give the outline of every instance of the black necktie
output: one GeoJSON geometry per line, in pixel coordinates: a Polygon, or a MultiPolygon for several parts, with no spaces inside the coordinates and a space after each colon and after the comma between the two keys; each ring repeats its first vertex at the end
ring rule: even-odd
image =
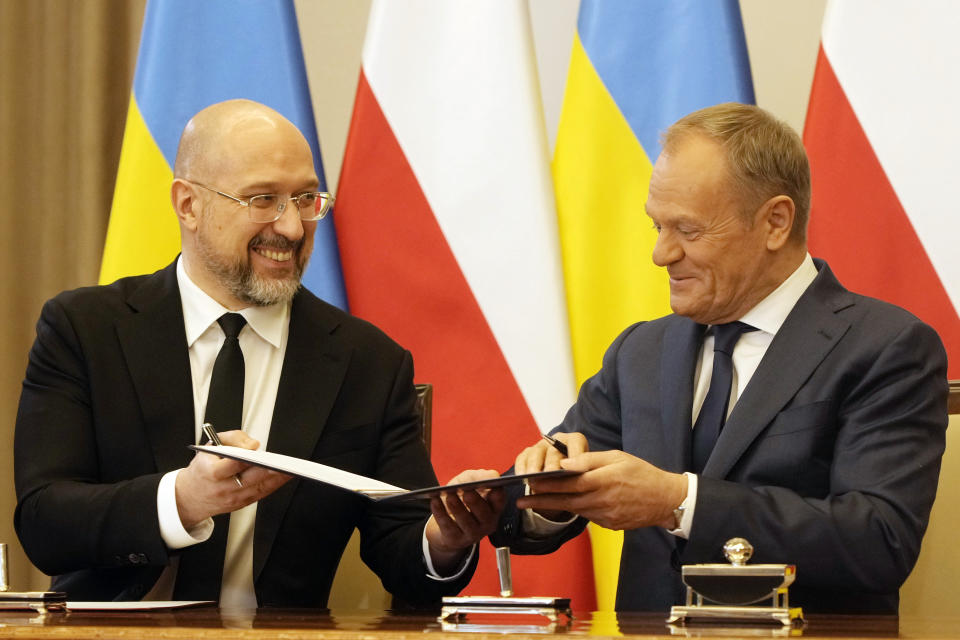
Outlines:
{"type": "MultiPolygon", "coordinates": [[[[217,320],[226,337],[213,366],[204,421],[211,423],[218,432],[241,428],[245,372],[243,355],[237,337],[247,321],[240,314],[226,313],[217,320]]],[[[181,552],[174,593],[174,600],[218,600],[220,591],[230,514],[221,514],[214,517],[214,531],[210,538],[204,542],[187,547],[181,552]]]]}
{"type": "Polygon", "coordinates": [[[757,329],[749,325],[738,321],[726,324],[714,325],[714,357],[710,385],[693,430],[692,468],[695,473],[702,472],[718,438],[726,419],[731,391],[733,365],[731,355],[736,344],[742,334],[757,329]]]}
{"type": "Polygon", "coordinates": [[[217,431],[226,431],[241,428],[245,371],[243,354],[239,344],[238,335],[247,322],[242,315],[234,313],[226,313],[217,320],[225,335],[225,340],[216,358],[212,372],[204,421],[211,423],[217,431]]]}

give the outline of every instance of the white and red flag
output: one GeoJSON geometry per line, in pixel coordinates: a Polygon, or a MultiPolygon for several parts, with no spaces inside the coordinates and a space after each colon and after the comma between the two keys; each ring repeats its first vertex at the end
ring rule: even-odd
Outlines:
{"type": "Polygon", "coordinates": [[[960,249],[960,207],[956,198],[960,143],[960,38],[960,3],[949,0],[906,2],[899,0],[835,0],[828,3],[804,136],[811,162],[813,194],[809,244],[814,255],[825,258],[847,288],[901,305],[937,329],[948,350],[950,378],[960,378],[960,249]]]}
{"type": "MultiPolygon", "coordinates": [[[[434,384],[432,458],[441,482],[466,468],[507,469],[520,449],[560,422],[575,393],[549,155],[526,3],[504,0],[476,3],[391,1],[373,3],[337,199],[337,232],[350,311],[378,325],[414,354],[417,381],[434,384]]],[[[596,604],[589,546],[585,534],[549,557],[513,558],[516,595],[560,595],[572,597],[577,609],[592,610],[596,604]]],[[[479,571],[466,593],[491,595],[499,591],[492,548],[484,541],[479,571]]]]}

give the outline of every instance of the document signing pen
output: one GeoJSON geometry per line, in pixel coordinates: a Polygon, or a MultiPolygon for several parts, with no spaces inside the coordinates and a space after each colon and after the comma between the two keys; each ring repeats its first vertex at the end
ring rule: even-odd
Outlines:
{"type": "MultiPolygon", "coordinates": [[[[204,423],[202,426],[202,431],[214,446],[223,446],[216,431],[210,423],[204,423]]],[[[243,488],[243,484],[238,474],[233,477],[239,487],[243,488]]]]}
{"type": "Polygon", "coordinates": [[[547,434],[542,434],[542,438],[546,440],[552,446],[564,456],[566,457],[569,455],[567,445],[555,438],[547,434]]]}

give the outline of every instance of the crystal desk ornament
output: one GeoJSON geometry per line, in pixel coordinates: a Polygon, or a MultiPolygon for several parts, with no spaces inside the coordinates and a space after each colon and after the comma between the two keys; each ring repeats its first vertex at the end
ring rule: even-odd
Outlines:
{"type": "Polygon", "coordinates": [[[709,564],[687,565],[682,567],[682,578],[687,588],[686,605],[672,607],[667,623],[672,624],[681,624],[692,621],[713,621],[745,623],[779,623],[784,626],[803,623],[802,609],[789,607],[788,588],[797,575],[795,565],[779,564],[745,564],[753,554],[753,546],[744,538],[732,538],[723,547],[724,554],[730,564],[709,564]],[[769,607],[758,604],[766,600],[770,602],[769,607]]]}
{"type": "Polygon", "coordinates": [[[474,631],[488,632],[494,631],[552,632],[568,627],[573,618],[569,598],[541,597],[513,597],[509,547],[500,547],[496,549],[497,564],[500,581],[500,596],[474,596],[444,597],[440,618],[443,630],[474,631]],[[520,614],[545,616],[550,622],[546,625],[517,625],[510,622],[503,624],[473,624],[467,622],[467,614],[506,614],[513,615],[520,614]]]}

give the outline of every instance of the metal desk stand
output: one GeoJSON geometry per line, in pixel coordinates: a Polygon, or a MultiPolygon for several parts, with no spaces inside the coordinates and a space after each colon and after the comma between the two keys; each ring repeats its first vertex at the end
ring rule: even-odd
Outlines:
{"type": "Polygon", "coordinates": [[[724,554],[731,564],[711,564],[687,565],[682,568],[682,578],[687,587],[685,606],[673,606],[667,621],[670,625],[683,624],[695,621],[710,622],[724,622],[737,624],[772,623],[788,627],[803,624],[802,609],[789,607],[788,588],[797,575],[795,565],[777,564],[745,565],[753,552],[753,547],[744,538],[733,538],[724,545],[724,554]],[[770,607],[754,604],[770,599],[770,607]],[[705,604],[706,600],[717,604],[705,604]]]}
{"type": "Polygon", "coordinates": [[[497,565],[500,581],[500,596],[472,596],[444,597],[442,610],[439,619],[444,630],[475,631],[506,631],[549,632],[568,627],[573,619],[569,598],[543,597],[513,597],[509,547],[496,548],[497,565]],[[467,614],[515,614],[538,615],[545,617],[550,621],[547,625],[481,624],[467,623],[467,614]]]}

